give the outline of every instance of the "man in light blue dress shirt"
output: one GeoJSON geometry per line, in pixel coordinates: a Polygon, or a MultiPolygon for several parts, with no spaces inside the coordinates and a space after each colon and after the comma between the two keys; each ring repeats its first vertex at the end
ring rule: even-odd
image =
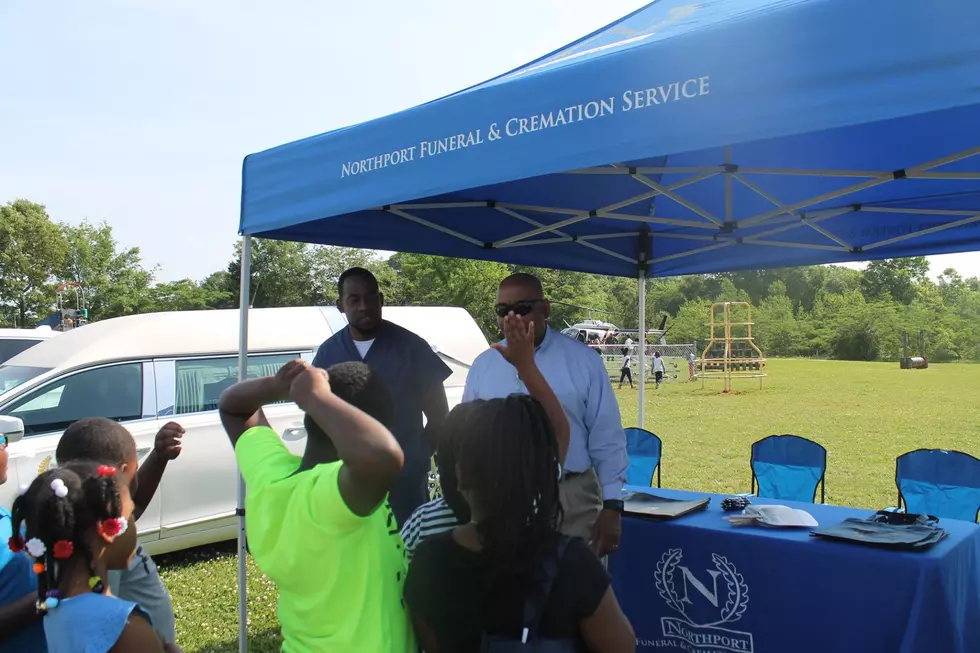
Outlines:
{"type": "MultiPolygon", "coordinates": [[[[536,335],[536,363],[563,405],[571,426],[570,443],[560,486],[564,518],[562,532],[585,539],[601,557],[618,550],[621,532],[622,494],[628,463],[625,438],[618,404],[602,358],[586,345],[549,327],[550,305],[544,296],[540,281],[530,274],[513,274],[499,285],[495,310],[500,325],[505,316],[512,312],[534,323],[536,335]]],[[[514,368],[496,350],[490,349],[478,356],[468,374],[462,401],[499,398],[527,391],[514,368]]]]}

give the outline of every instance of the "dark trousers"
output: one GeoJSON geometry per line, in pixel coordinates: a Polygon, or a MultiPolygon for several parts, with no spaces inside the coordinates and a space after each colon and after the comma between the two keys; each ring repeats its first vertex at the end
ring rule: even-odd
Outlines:
{"type": "Polygon", "coordinates": [[[633,385],[631,374],[631,369],[628,367],[623,367],[621,370],[621,377],[619,383],[621,387],[624,381],[624,380],[628,380],[631,386],[633,385]]]}

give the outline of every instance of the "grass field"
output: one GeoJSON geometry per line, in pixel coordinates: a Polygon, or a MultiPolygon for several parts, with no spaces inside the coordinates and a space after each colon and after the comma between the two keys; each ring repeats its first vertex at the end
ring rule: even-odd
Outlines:
{"type": "MultiPolygon", "coordinates": [[[[770,361],[764,390],[753,380],[737,381],[734,394],[721,395],[721,383],[668,383],[647,393],[646,427],[661,436],[664,445],[663,486],[719,493],[749,492],[750,478],[748,463],[751,442],[770,434],[793,433],[813,439],[826,447],[828,454],[826,497],[828,503],[873,508],[895,505],[894,465],[896,456],[919,447],[955,449],[980,457],[980,412],[977,408],[980,365],[937,365],[922,371],[901,371],[897,364],[791,360],[770,361]]],[[[158,561],[164,581],[172,594],[177,618],[178,641],[188,653],[230,653],[237,650],[237,601],[234,545],[222,545],[161,557],[158,561]]],[[[249,562],[249,608],[250,652],[277,653],[280,643],[275,615],[276,588],[249,562]]],[[[617,390],[625,426],[637,423],[637,391],[617,390]]]]}

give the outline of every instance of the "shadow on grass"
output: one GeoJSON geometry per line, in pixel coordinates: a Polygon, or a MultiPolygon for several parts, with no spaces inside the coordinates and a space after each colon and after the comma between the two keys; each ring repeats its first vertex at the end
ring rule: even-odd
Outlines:
{"type": "MultiPolygon", "coordinates": [[[[249,634],[248,649],[249,653],[279,653],[282,644],[282,640],[278,629],[269,629],[249,634]]],[[[184,653],[239,653],[238,639],[207,645],[197,649],[187,649],[184,653]]]]}
{"type": "Polygon", "coordinates": [[[227,541],[160,555],[152,557],[160,568],[179,568],[203,562],[208,562],[223,558],[232,558],[236,556],[238,543],[234,540],[227,541]]]}

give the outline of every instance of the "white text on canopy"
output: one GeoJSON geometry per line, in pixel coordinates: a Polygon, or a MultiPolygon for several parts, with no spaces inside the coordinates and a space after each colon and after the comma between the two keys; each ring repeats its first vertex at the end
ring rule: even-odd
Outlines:
{"type": "Polygon", "coordinates": [[[621,95],[592,100],[584,103],[525,116],[515,116],[499,122],[494,122],[485,129],[479,128],[433,140],[423,140],[416,144],[365,158],[347,161],[341,165],[341,178],[356,176],[394,166],[409,164],[424,158],[429,158],[478,146],[505,138],[510,138],[577,123],[598,120],[619,113],[626,113],[693,99],[710,94],[709,75],[650,87],[624,90],[621,95]]]}

